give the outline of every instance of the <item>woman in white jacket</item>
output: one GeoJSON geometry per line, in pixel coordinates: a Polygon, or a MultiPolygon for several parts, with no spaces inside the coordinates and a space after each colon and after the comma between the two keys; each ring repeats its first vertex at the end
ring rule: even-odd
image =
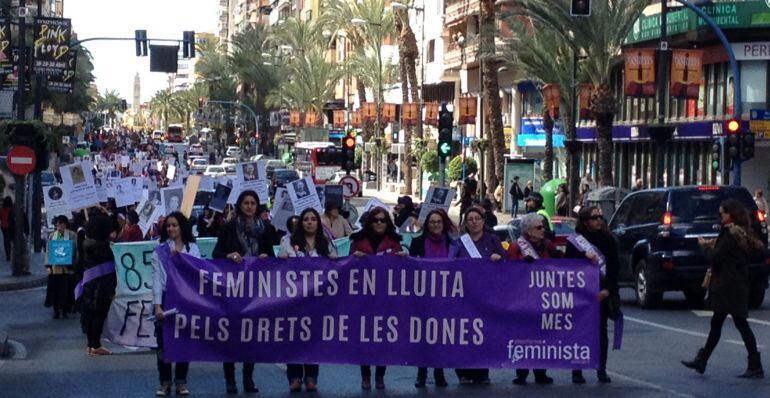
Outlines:
{"type": "MultiPolygon", "coordinates": [[[[180,212],[173,212],[167,216],[161,229],[160,238],[161,243],[155,250],[152,257],[153,273],[153,301],[156,318],[155,329],[157,340],[157,363],[161,387],[156,392],[156,396],[169,396],[171,392],[172,370],[172,364],[164,361],[163,354],[163,321],[164,315],[163,300],[166,287],[166,271],[160,259],[160,251],[169,251],[164,255],[176,255],[183,253],[200,259],[200,251],[195,241],[189,220],[180,212]]],[[[189,366],[189,362],[177,362],[174,377],[177,395],[190,395],[187,386],[187,375],[189,366]]]]}

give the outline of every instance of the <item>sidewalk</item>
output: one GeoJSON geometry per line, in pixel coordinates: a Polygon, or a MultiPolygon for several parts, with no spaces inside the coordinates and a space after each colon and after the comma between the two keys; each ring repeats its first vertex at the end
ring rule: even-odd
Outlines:
{"type": "Polygon", "coordinates": [[[32,275],[18,277],[11,276],[12,272],[11,263],[4,260],[4,253],[0,262],[0,291],[7,291],[27,289],[46,285],[47,279],[47,272],[44,266],[44,252],[38,253],[30,252],[29,257],[30,265],[29,270],[32,275]]]}

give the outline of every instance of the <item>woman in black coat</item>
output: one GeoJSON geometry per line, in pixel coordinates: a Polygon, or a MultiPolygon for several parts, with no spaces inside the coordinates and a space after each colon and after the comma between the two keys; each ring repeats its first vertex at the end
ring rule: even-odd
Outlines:
{"type": "MultiPolygon", "coordinates": [[[[606,371],[608,348],[609,342],[607,333],[608,321],[611,313],[610,302],[618,297],[618,285],[619,261],[617,243],[607,227],[600,209],[596,206],[584,207],[579,211],[575,232],[581,235],[593,246],[592,251],[576,247],[572,242],[568,242],[564,258],[587,258],[602,268],[601,273],[599,298],[601,302],[600,309],[600,364],[597,370],[597,378],[599,382],[604,383],[612,382],[606,371]],[[599,255],[592,252],[596,249],[604,260],[603,264],[599,255]]],[[[572,382],[576,384],[584,384],[585,380],[581,370],[572,370],[572,382]]]]}
{"type": "Polygon", "coordinates": [[[748,263],[761,260],[764,245],[751,228],[747,209],[738,200],[728,199],[721,204],[719,211],[722,227],[716,241],[699,238],[699,242],[706,251],[710,269],[709,295],[713,312],[709,333],[705,346],[699,350],[693,361],[681,361],[686,367],[694,369],[699,373],[704,373],[707,362],[720,339],[722,327],[727,315],[731,315],[736,327],[740,333],[748,354],[748,366],[746,371],[737,377],[746,378],[762,378],[764,375],[755,337],[747,321],[749,296],[749,276],[748,263]]]}
{"type": "MultiPolygon", "coordinates": [[[[253,190],[246,190],[239,195],[235,208],[236,215],[232,220],[225,224],[220,229],[218,238],[212,254],[212,258],[226,258],[237,264],[242,263],[244,257],[274,257],[273,245],[277,243],[277,235],[274,227],[270,224],[261,220],[258,214],[259,204],[259,198],[253,190]]],[[[226,382],[226,390],[229,395],[237,393],[235,378],[235,363],[222,363],[226,382]]],[[[254,363],[243,363],[243,387],[246,392],[259,392],[253,380],[254,363]]]]}
{"type": "MultiPolygon", "coordinates": [[[[84,284],[82,298],[83,308],[82,323],[88,339],[87,353],[91,356],[110,355],[110,351],[101,346],[101,337],[104,324],[115,293],[117,282],[115,273],[110,273],[84,284]]],[[[86,270],[114,260],[114,256],[110,247],[109,236],[112,229],[111,221],[107,215],[100,213],[94,213],[85,227],[86,237],[82,245],[82,268],[86,270]]]]}

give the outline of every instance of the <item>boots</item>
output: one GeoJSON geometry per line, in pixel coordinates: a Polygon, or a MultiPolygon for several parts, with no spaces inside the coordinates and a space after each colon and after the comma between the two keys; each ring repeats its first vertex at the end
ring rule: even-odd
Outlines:
{"type": "Polygon", "coordinates": [[[763,368],[762,367],[760,353],[756,352],[748,355],[748,366],[746,371],[742,374],[736,377],[743,378],[763,378],[764,376],[763,368]]]}
{"type": "MultiPolygon", "coordinates": [[[[681,361],[682,364],[687,367],[696,370],[697,373],[704,374],[707,363],[708,357],[704,348],[700,348],[696,356],[693,360],[689,361],[681,361]]],[[[761,364],[760,367],[761,370],[761,364]]]]}

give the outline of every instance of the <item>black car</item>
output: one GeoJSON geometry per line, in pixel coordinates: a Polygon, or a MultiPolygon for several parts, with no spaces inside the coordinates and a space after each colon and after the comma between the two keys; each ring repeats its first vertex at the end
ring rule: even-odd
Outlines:
{"type": "MultiPolygon", "coordinates": [[[[621,286],[635,288],[637,303],[644,308],[654,308],[661,303],[664,291],[683,291],[687,300],[696,305],[704,299],[706,292],[701,286],[708,266],[705,255],[698,242],[698,237],[713,238],[718,236],[721,226],[718,212],[720,204],[727,199],[736,199],[745,205],[752,217],[753,227],[763,241],[767,243],[767,229],[764,224],[765,216],[756,206],[751,195],[746,188],[737,186],[684,186],[637,191],[624,199],[610,221],[609,228],[617,238],[620,261],[619,281],[621,286]]],[[[750,307],[755,308],[761,306],[768,283],[768,268],[765,263],[750,265],[750,307]]]]}

